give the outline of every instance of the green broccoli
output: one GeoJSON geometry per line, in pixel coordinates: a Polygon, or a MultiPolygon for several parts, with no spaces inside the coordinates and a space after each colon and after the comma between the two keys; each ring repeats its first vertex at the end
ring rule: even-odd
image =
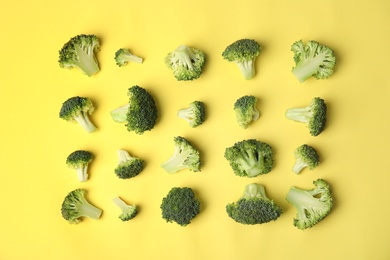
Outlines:
{"type": "Polygon", "coordinates": [[[176,136],[178,137],[174,137],[174,152],[172,156],[168,160],[161,164],[161,167],[168,173],[174,173],[181,170],[185,169],[189,169],[190,171],[199,172],[201,167],[201,164],[199,150],[194,147],[188,140],[180,136],[176,136]]]}
{"type": "Polygon", "coordinates": [[[140,159],[132,156],[126,151],[124,150],[119,150],[117,151],[119,160],[118,163],[117,167],[115,169],[115,173],[119,179],[128,179],[136,176],[142,171],[144,167],[143,160],[140,159]]]}
{"type": "Polygon", "coordinates": [[[137,214],[137,207],[134,205],[127,205],[121,198],[117,197],[112,200],[122,211],[120,215],[119,214],[119,219],[121,219],[123,221],[128,221],[134,218],[137,214]]]}
{"type": "Polygon", "coordinates": [[[191,223],[191,220],[197,216],[200,212],[200,203],[199,199],[195,196],[194,192],[191,188],[185,187],[173,187],[169,192],[163,199],[160,207],[162,211],[162,218],[166,220],[166,222],[175,222],[181,226],[186,226],[191,223]]]}
{"type": "Polygon", "coordinates": [[[318,180],[313,181],[315,188],[311,190],[305,190],[299,189],[295,187],[291,187],[287,195],[286,200],[296,208],[297,214],[293,221],[294,226],[302,230],[312,227],[317,224],[327,216],[331,211],[333,207],[333,200],[329,184],[325,180],[321,179],[316,179],[318,180]]]}
{"type": "Polygon", "coordinates": [[[117,50],[114,58],[116,62],[116,65],[120,67],[124,66],[128,64],[128,62],[132,62],[140,64],[143,62],[143,58],[137,56],[132,54],[129,49],[125,48],[120,48],[122,49],[117,50]]]}
{"type": "Polygon", "coordinates": [[[283,212],[281,208],[265,195],[265,190],[263,185],[257,184],[249,184],[245,186],[244,192],[242,196],[237,202],[231,203],[226,205],[226,211],[229,217],[239,223],[248,225],[261,224],[269,222],[273,220],[275,221],[283,212]]]}
{"type": "Polygon", "coordinates": [[[65,198],[62,204],[61,211],[63,218],[71,224],[77,224],[80,222],[82,217],[88,217],[94,219],[99,219],[102,213],[102,210],[94,206],[88,202],[85,198],[86,190],[82,189],[75,189],[68,194],[65,198]]]}
{"type": "Polygon", "coordinates": [[[239,69],[246,80],[252,79],[255,75],[255,62],[256,58],[261,54],[262,48],[255,40],[247,39],[241,39],[236,41],[230,45],[223,51],[222,56],[225,60],[236,63],[239,69]]]}
{"type": "Polygon", "coordinates": [[[205,120],[205,106],[203,102],[199,101],[195,101],[191,103],[190,103],[188,107],[178,110],[177,116],[187,121],[190,126],[194,128],[202,124],[205,120]]]}
{"type": "Polygon", "coordinates": [[[88,151],[82,150],[77,150],[69,154],[69,155],[66,160],[66,164],[71,168],[76,170],[79,181],[82,182],[87,181],[88,177],[88,169],[89,163],[91,163],[94,157],[92,153],[88,151]]]}
{"type": "Polygon", "coordinates": [[[94,112],[94,107],[92,102],[89,98],[76,96],[70,98],[63,103],[59,113],[59,117],[69,122],[76,122],[82,126],[89,134],[93,132],[97,129],[90,120],[88,114],[90,115],[94,112]]]}
{"type": "Polygon", "coordinates": [[[241,127],[245,129],[249,127],[249,125],[252,121],[256,121],[260,116],[259,112],[256,108],[257,99],[255,96],[251,95],[246,95],[242,97],[238,99],[237,99],[234,105],[234,110],[236,115],[236,119],[240,127],[241,127]]]}
{"type": "Polygon", "coordinates": [[[312,136],[316,136],[320,134],[324,129],[326,124],[327,106],[324,101],[324,100],[318,97],[314,97],[309,106],[305,107],[287,109],[285,115],[287,119],[288,119],[307,124],[309,131],[312,136]]]}
{"type": "Polygon", "coordinates": [[[271,146],[263,142],[253,139],[248,139],[236,143],[231,147],[226,148],[224,157],[227,159],[234,172],[237,176],[246,177],[256,177],[256,176],[269,173],[271,170],[273,165],[273,161],[272,156],[273,154],[271,146]]]}
{"type": "Polygon", "coordinates": [[[296,66],[292,70],[292,72],[299,81],[303,82],[307,79],[312,76],[318,79],[324,79],[328,78],[333,74],[333,70],[336,63],[336,57],[331,49],[315,41],[309,41],[305,46],[301,39],[300,41],[295,42],[291,47],[291,49],[294,53],[294,59],[296,66]]]}
{"type": "Polygon", "coordinates": [[[126,126],[128,131],[133,131],[137,134],[142,134],[146,131],[149,131],[153,129],[156,123],[158,115],[158,110],[154,99],[152,95],[145,89],[136,85],[128,89],[129,103],[117,108],[111,111],[111,116],[114,121],[121,123],[127,123],[126,126]]]}
{"type": "Polygon", "coordinates": [[[91,76],[100,71],[99,67],[98,62],[95,55],[98,50],[99,52],[100,46],[99,39],[94,35],[88,35],[82,34],[74,37],[69,40],[62,48],[59,52],[59,64],[61,68],[69,68],[67,69],[77,68],[87,75],[87,76],[91,76]]]}
{"type": "Polygon", "coordinates": [[[193,80],[199,78],[202,72],[202,69],[205,63],[205,54],[201,50],[186,46],[187,45],[182,45],[172,52],[168,53],[165,59],[165,63],[168,68],[172,70],[175,77],[178,81],[184,81],[193,80]]]}
{"type": "Polygon", "coordinates": [[[295,163],[292,169],[293,173],[299,174],[303,169],[307,167],[311,170],[312,170],[317,167],[320,162],[318,154],[314,148],[306,144],[304,144],[295,149],[294,153],[295,157],[295,163]]]}

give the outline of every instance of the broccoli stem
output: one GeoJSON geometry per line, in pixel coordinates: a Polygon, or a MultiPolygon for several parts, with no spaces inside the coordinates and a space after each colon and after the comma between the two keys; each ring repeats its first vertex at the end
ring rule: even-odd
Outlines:
{"type": "Polygon", "coordinates": [[[303,61],[296,66],[296,67],[292,69],[292,72],[295,76],[301,83],[303,82],[314,74],[317,73],[318,68],[322,65],[326,56],[324,52],[320,54],[315,57],[313,57],[314,53],[313,53],[303,61]]]}
{"type": "Polygon", "coordinates": [[[102,210],[96,207],[91,204],[86,200],[84,199],[81,204],[79,209],[81,213],[81,215],[89,217],[93,219],[99,219],[102,213],[102,210]]]}
{"type": "Polygon", "coordinates": [[[88,164],[87,166],[76,169],[77,174],[78,178],[79,181],[81,182],[85,182],[88,178],[87,170],[88,168],[88,164]]]}
{"type": "Polygon", "coordinates": [[[82,112],[73,119],[78,123],[89,133],[91,133],[95,131],[96,129],[97,128],[93,125],[88,116],[85,112],[82,112]]]}
{"type": "Polygon", "coordinates": [[[237,160],[242,166],[243,168],[247,173],[249,177],[254,177],[260,174],[264,169],[264,158],[260,152],[256,158],[255,154],[251,151],[244,151],[240,154],[242,154],[242,158],[237,160]]]}
{"type": "Polygon", "coordinates": [[[298,218],[303,218],[301,219],[307,218],[306,216],[306,212],[310,212],[314,208],[321,208],[322,206],[320,201],[314,198],[313,197],[308,191],[302,190],[295,187],[291,187],[288,193],[287,192],[286,200],[294,206],[295,206],[297,210],[298,218]]]}
{"type": "Polygon", "coordinates": [[[123,59],[129,62],[132,62],[140,64],[143,62],[143,58],[137,57],[139,56],[132,55],[128,55],[123,59]]]}
{"type": "Polygon", "coordinates": [[[111,116],[114,121],[119,123],[123,123],[127,122],[127,114],[130,104],[126,104],[111,111],[111,116]]]}
{"type": "Polygon", "coordinates": [[[127,209],[128,207],[128,205],[119,197],[117,197],[111,200],[116,204],[114,205],[116,205],[123,211],[127,209]]]}
{"type": "Polygon", "coordinates": [[[119,164],[129,161],[133,159],[127,151],[123,150],[119,150],[117,151],[118,157],[118,164],[119,164]]]}
{"type": "Polygon", "coordinates": [[[174,173],[180,170],[185,169],[188,167],[188,166],[184,164],[185,159],[189,156],[190,152],[189,148],[184,151],[183,150],[181,154],[175,153],[172,157],[162,164],[161,165],[162,168],[168,173],[174,173]]]}
{"type": "Polygon", "coordinates": [[[299,174],[302,170],[302,169],[306,167],[307,165],[304,161],[297,159],[292,169],[292,170],[295,174],[299,174]]]}
{"type": "Polygon", "coordinates": [[[97,62],[94,57],[94,55],[93,48],[88,48],[87,51],[83,49],[76,45],[75,46],[75,50],[79,58],[79,60],[75,62],[75,66],[76,66],[83,71],[86,75],[91,76],[95,74],[99,71],[99,67],[97,62]]]}
{"type": "Polygon", "coordinates": [[[285,115],[287,119],[293,120],[299,122],[306,123],[310,122],[308,120],[311,116],[312,112],[310,111],[310,107],[305,107],[303,108],[293,108],[287,109],[286,113],[285,115]]]}
{"type": "Polygon", "coordinates": [[[252,79],[255,75],[255,69],[254,62],[251,60],[247,61],[237,62],[235,62],[237,65],[242,74],[246,80],[252,79]]]}

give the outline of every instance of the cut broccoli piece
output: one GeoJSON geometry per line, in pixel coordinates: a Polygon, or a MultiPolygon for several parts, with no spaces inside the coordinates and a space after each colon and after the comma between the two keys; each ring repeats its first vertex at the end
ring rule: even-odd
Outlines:
{"type": "Polygon", "coordinates": [[[114,58],[116,62],[116,65],[120,67],[124,66],[128,64],[128,62],[132,62],[140,64],[143,62],[143,58],[137,56],[132,54],[129,49],[125,48],[120,48],[122,49],[117,50],[114,58]]]}
{"type": "Polygon", "coordinates": [[[66,164],[71,168],[76,170],[79,181],[82,182],[87,181],[88,177],[88,169],[89,163],[91,163],[93,159],[93,155],[91,152],[83,150],[77,150],[69,154],[69,155],[66,160],[66,164]]]}
{"type": "Polygon", "coordinates": [[[287,109],[285,115],[287,119],[288,119],[307,124],[307,126],[312,136],[316,136],[320,134],[324,129],[326,124],[327,106],[324,101],[324,100],[318,97],[314,97],[309,106],[305,107],[287,109]]]}
{"type": "Polygon", "coordinates": [[[69,122],[76,122],[82,126],[89,134],[93,132],[97,129],[90,120],[88,114],[90,115],[94,112],[94,107],[92,102],[89,98],[76,96],[70,98],[63,103],[59,113],[59,117],[69,122]]]}
{"type": "Polygon", "coordinates": [[[291,49],[294,53],[294,60],[296,65],[291,71],[300,82],[304,82],[308,78],[312,76],[318,79],[324,79],[328,78],[333,74],[333,70],[336,63],[336,57],[331,49],[315,41],[310,41],[305,45],[301,40],[294,43],[291,47],[291,49]]]}
{"type": "Polygon", "coordinates": [[[205,120],[205,106],[203,102],[199,101],[195,101],[191,103],[187,106],[189,107],[178,110],[177,116],[187,121],[190,126],[194,128],[202,124],[205,120]]]}
{"type": "Polygon", "coordinates": [[[176,136],[178,137],[174,137],[174,152],[172,156],[168,160],[161,164],[161,167],[168,173],[174,173],[181,170],[185,169],[189,169],[190,171],[197,172],[201,171],[201,164],[199,150],[194,147],[188,140],[180,136],[176,136]]]}
{"type": "Polygon", "coordinates": [[[63,218],[71,224],[77,224],[82,221],[82,217],[88,217],[94,219],[99,219],[101,215],[102,210],[94,206],[87,201],[85,197],[86,190],[82,189],[75,189],[68,194],[65,198],[62,204],[61,211],[63,218]]]}
{"type": "Polygon", "coordinates": [[[300,146],[294,151],[295,159],[295,163],[292,169],[293,173],[299,174],[303,169],[307,167],[311,170],[312,170],[317,167],[320,162],[318,154],[314,148],[306,144],[304,144],[300,146]]]}
{"type": "Polygon", "coordinates": [[[129,132],[133,131],[137,134],[142,134],[146,131],[149,131],[153,129],[156,123],[158,115],[158,110],[154,99],[152,95],[145,89],[136,85],[128,89],[129,103],[117,108],[111,111],[111,116],[114,121],[121,123],[127,123],[126,126],[129,132]]]}
{"type": "Polygon", "coordinates": [[[331,211],[333,207],[333,200],[329,184],[325,180],[321,179],[318,179],[313,182],[315,188],[311,190],[303,190],[295,187],[291,187],[287,195],[286,200],[296,208],[297,214],[293,221],[294,226],[302,230],[312,227],[317,224],[327,216],[331,211]]]}
{"type": "Polygon", "coordinates": [[[227,159],[234,172],[237,176],[246,177],[256,177],[256,176],[269,173],[271,170],[273,165],[273,161],[272,156],[273,154],[271,146],[263,142],[253,139],[248,139],[235,143],[232,147],[226,148],[224,157],[227,159]]]}
{"type": "Polygon", "coordinates": [[[200,213],[200,203],[199,199],[195,196],[194,192],[191,188],[185,187],[173,187],[169,192],[163,199],[160,207],[162,211],[162,218],[166,220],[166,222],[175,222],[181,226],[186,226],[192,222],[190,221],[200,213]]]}
{"type": "Polygon", "coordinates": [[[222,57],[228,61],[236,63],[239,69],[246,80],[252,79],[255,75],[255,62],[256,58],[261,54],[262,48],[255,40],[247,39],[241,39],[236,41],[227,47],[222,53],[222,57]]]}
{"type": "Polygon", "coordinates": [[[237,99],[234,105],[234,110],[236,115],[236,119],[240,127],[244,128],[245,129],[249,127],[249,125],[252,121],[256,121],[260,116],[260,114],[256,107],[257,99],[255,96],[251,95],[246,95],[242,97],[238,99],[237,99]]]}
{"type": "Polygon", "coordinates": [[[205,63],[205,54],[201,50],[186,46],[187,45],[182,45],[172,52],[168,53],[165,59],[165,63],[168,68],[172,70],[175,77],[178,81],[184,81],[193,80],[199,78],[202,72],[202,69],[205,63]]]}
{"type": "Polygon", "coordinates": [[[118,159],[119,159],[117,167],[115,169],[115,174],[121,179],[127,179],[132,178],[136,176],[142,171],[144,167],[143,160],[140,159],[132,156],[126,151],[124,150],[119,150],[117,151],[118,155],[118,159]]]}
{"type": "Polygon", "coordinates": [[[265,190],[263,185],[257,184],[249,184],[245,186],[244,192],[242,196],[238,201],[233,203],[227,204],[226,209],[228,216],[237,222],[243,224],[252,225],[257,224],[261,224],[269,222],[273,220],[275,221],[283,212],[281,208],[265,195],[265,190]]]}
{"type": "Polygon", "coordinates": [[[61,68],[69,68],[67,69],[77,68],[87,75],[87,76],[91,76],[100,71],[99,67],[98,62],[95,55],[100,50],[100,44],[98,38],[94,35],[88,35],[82,34],[74,37],[69,40],[62,48],[59,52],[59,64],[61,68]]]}
{"type": "Polygon", "coordinates": [[[119,219],[121,219],[123,221],[128,221],[134,218],[137,214],[137,207],[134,205],[127,205],[121,198],[117,197],[112,200],[122,211],[120,215],[119,214],[119,219]]]}

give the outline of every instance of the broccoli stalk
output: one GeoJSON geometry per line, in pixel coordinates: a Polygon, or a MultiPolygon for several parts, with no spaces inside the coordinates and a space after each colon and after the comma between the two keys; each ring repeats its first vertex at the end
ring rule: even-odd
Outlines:
{"type": "Polygon", "coordinates": [[[260,112],[258,111],[256,107],[257,99],[255,96],[251,95],[246,95],[236,100],[235,104],[234,105],[234,110],[236,115],[236,119],[240,127],[244,128],[244,129],[248,128],[250,123],[257,120],[260,116],[260,112]]]}
{"type": "Polygon", "coordinates": [[[123,221],[128,221],[132,219],[136,216],[137,212],[137,207],[134,205],[128,205],[119,197],[117,197],[112,200],[116,206],[117,205],[120,208],[122,212],[121,213],[119,216],[119,220],[120,219],[123,221]]]}
{"type": "Polygon", "coordinates": [[[194,101],[186,108],[185,108],[178,110],[177,116],[187,121],[190,126],[194,128],[202,124],[205,120],[205,107],[203,102],[199,101],[194,101]]]}
{"type": "Polygon", "coordinates": [[[129,49],[124,48],[120,48],[122,49],[117,50],[114,58],[116,62],[116,65],[120,67],[124,66],[128,64],[128,62],[132,62],[140,64],[143,62],[143,58],[137,56],[131,53],[129,49]]]}
{"type": "Polygon", "coordinates": [[[90,162],[92,162],[93,158],[93,154],[91,152],[83,150],[77,150],[69,154],[69,155],[66,160],[66,164],[71,168],[75,169],[76,170],[79,181],[82,182],[87,181],[88,177],[88,166],[90,162]]]}
{"type": "Polygon", "coordinates": [[[299,174],[303,169],[307,167],[311,170],[312,170],[317,167],[320,162],[318,154],[314,148],[308,145],[304,144],[300,146],[294,151],[295,158],[295,162],[293,167],[292,170],[294,173],[299,174]]]}
{"type": "Polygon", "coordinates": [[[136,176],[144,169],[143,160],[140,159],[132,156],[126,151],[124,150],[119,150],[117,151],[118,157],[118,164],[116,168],[115,169],[115,173],[119,179],[128,179],[136,176]]]}

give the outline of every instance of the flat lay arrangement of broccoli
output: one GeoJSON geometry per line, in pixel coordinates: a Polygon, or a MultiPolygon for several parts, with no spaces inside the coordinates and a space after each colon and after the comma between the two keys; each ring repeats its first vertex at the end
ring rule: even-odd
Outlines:
{"type": "Polygon", "coordinates": [[[88,177],[88,167],[89,165],[92,161],[94,157],[92,153],[88,151],[82,150],[77,150],[69,154],[69,155],[66,160],[66,164],[71,168],[76,170],[77,175],[79,182],[83,182],[87,181],[88,177]]]}
{"type": "Polygon", "coordinates": [[[119,214],[119,219],[123,221],[128,221],[134,218],[137,214],[137,209],[136,205],[129,205],[124,202],[120,197],[114,197],[116,198],[112,199],[113,203],[117,206],[118,206],[121,211],[120,216],[119,214]]]}
{"type": "Polygon", "coordinates": [[[258,111],[256,107],[257,99],[255,96],[251,95],[245,95],[236,100],[234,104],[234,109],[236,117],[237,123],[238,121],[239,126],[245,129],[248,128],[251,122],[258,120],[260,116],[260,112],[258,111]]]}
{"type": "Polygon", "coordinates": [[[306,167],[312,170],[318,166],[320,162],[319,156],[316,150],[312,147],[306,144],[304,144],[295,149],[294,153],[295,157],[295,162],[293,167],[292,170],[294,173],[298,174],[306,167]]]}
{"type": "Polygon", "coordinates": [[[144,166],[144,161],[141,159],[130,155],[126,150],[121,150],[121,149],[117,151],[118,157],[118,164],[116,168],[115,169],[115,173],[118,178],[123,179],[127,179],[132,178],[136,176],[143,170],[144,166]]]}
{"type": "Polygon", "coordinates": [[[188,107],[184,108],[178,110],[177,116],[182,119],[186,120],[189,125],[194,128],[204,123],[206,116],[204,103],[200,101],[195,101],[191,103],[190,103],[188,107]]]}
{"type": "Polygon", "coordinates": [[[114,58],[117,66],[122,67],[126,65],[130,62],[141,64],[143,62],[143,58],[137,56],[131,53],[129,49],[125,48],[121,48],[115,52],[115,56],[114,58]]]}

